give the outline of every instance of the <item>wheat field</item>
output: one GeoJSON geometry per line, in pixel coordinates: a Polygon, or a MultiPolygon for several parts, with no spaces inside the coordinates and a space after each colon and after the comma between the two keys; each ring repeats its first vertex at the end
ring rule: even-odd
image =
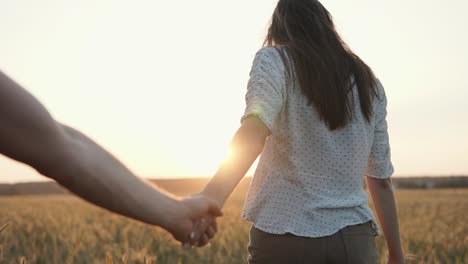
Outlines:
{"type": "MultiPolygon", "coordinates": [[[[185,251],[165,232],[159,228],[146,225],[105,211],[70,195],[40,196],[12,196],[0,197],[0,263],[10,264],[15,263],[171,263],[246,263],[249,224],[240,218],[246,188],[238,188],[227,203],[224,210],[225,216],[219,220],[219,231],[215,239],[206,247],[185,251]]],[[[395,190],[400,219],[401,235],[407,263],[468,263],[468,189],[399,190],[395,190]]],[[[387,253],[383,236],[378,236],[377,242],[381,263],[386,263],[387,253]]]]}

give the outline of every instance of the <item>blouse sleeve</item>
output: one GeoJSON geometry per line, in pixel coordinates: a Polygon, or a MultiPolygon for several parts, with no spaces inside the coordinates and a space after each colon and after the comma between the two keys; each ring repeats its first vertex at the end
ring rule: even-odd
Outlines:
{"type": "Polygon", "coordinates": [[[386,119],[387,113],[386,106],[387,108],[387,98],[383,87],[379,80],[377,81],[378,85],[379,95],[377,99],[377,104],[375,112],[374,127],[374,136],[366,172],[366,175],[375,178],[383,179],[390,178],[394,171],[393,165],[391,161],[391,157],[388,132],[387,129],[388,128],[386,119]]]}
{"type": "Polygon", "coordinates": [[[271,47],[261,49],[256,53],[250,73],[250,77],[248,82],[246,96],[245,94],[246,105],[245,112],[241,119],[241,122],[250,115],[255,115],[272,131],[277,117],[283,106],[283,100],[285,97],[285,86],[284,65],[278,52],[275,48],[271,47]]]}

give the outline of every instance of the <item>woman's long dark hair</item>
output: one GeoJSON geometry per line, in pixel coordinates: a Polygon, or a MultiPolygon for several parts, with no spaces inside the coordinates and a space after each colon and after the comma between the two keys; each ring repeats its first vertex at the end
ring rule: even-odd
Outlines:
{"type": "Polygon", "coordinates": [[[280,0],[275,9],[267,35],[263,46],[286,46],[288,56],[278,49],[290,73],[296,72],[292,77],[296,75],[303,93],[311,104],[315,106],[323,122],[332,130],[338,129],[345,126],[353,117],[353,100],[349,95],[355,83],[358,88],[360,107],[365,119],[369,122],[373,113],[372,101],[377,92],[377,86],[376,79],[371,69],[356,55],[350,49],[344,42],[336,31],[331,15],[323,5],[318,0],[280,0]],[[287,63],[286,56],[291,59],[292,64],[287,63]],[[350,80],[354,75],[354,83],[350,80]]]}

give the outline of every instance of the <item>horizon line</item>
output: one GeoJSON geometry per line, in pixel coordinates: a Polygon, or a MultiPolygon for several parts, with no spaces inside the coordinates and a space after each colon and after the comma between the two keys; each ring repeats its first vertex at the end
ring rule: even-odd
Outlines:
{"type": "MultiPolygon", "coordinates": [[[[431,175],[416,174],[412,175],[394,175],[390,178],[437,178],[458,177],[468,177],[468,174],[447,174],[431,175]]],[[[142,177],[142,179],[149,180],[183,180],[204,179],[208,179],[213,176],[159,176],[157,177],[142,177]]],[[[21,184],[34,183],[53,182],[57,182],[44,176],[43,180],[28,180],[22,181],[24,180],[12,181],[0,181],[0,185],[3,184],[21,184]]],[[[242,179],[247,178],[251,178],[255,175],[247,175],[242,179]]]]}

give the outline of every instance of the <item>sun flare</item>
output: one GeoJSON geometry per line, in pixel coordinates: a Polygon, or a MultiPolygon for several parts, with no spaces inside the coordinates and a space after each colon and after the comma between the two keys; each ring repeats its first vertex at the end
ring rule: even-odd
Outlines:
{"type": "Polygon", "coordinates": [[[213,176],[216,171],[222,163],[230,158],[231,154],[231,149],[229,146],[230,142],[224,136],[213,137],[213,135],[195,135],[189,139],[172,141],[175,143],[171,147],[173,156],[175,160],[175,166],[179,167],[178,169],[190,175],[203,176],[213,176]]]}

